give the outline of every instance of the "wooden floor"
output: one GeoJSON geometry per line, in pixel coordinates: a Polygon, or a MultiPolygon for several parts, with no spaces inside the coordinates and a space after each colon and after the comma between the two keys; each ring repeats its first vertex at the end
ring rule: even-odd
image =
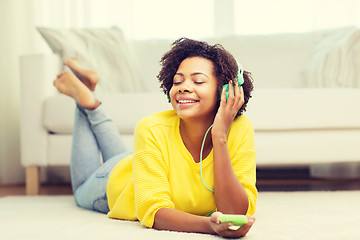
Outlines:
{"type": "MultiPolygon", "coordinates": [[[[40,189],[40,195],[67,195],[72,194],[72,190],[70,185],[42,185],[40,189]]],[[[6,196],[25,195],[26,195],[25,190],[25,185],[0,185],[0,197],[6,196]]]]}
{"type": "MultiPolygon", "coordinates": [[[[273,170],[265,169],[257,169],[257,187],[260,192],[265,191],[325,191],[348,190],[360,190],[360,178],[356,179],[315,179],[311,177],[307,168],[299,169],[300,168],[292,169],[287,168],[285,169],[279,169],[273,170]]],[[[63,185],[42,185],[40,189],[40,195],[68,195],[72,194],[72,190],[70,184],[63,185]]],[[[0,185],[0,197],[14,195],[25,195],[25,185],[0,185]]]]}
{"type": "MultiPolygon", "coordinates": [[[[325,191],[348,190],[360,190],[360,179],[346,180],[323,180],[311,179],[313,180],[305,179],[289,179],[285,180],[281,179],[258,179],[257,183],[257,187],[259,192],[266,191],[325,191]]],[[[70,185],[42,185],[40,191],[40,195],[68,195],[72,194],[72,190],[70,185]]],[[[25,195],[25,185],[0,185],[0,197],[8,196],[21,195],[25,195]]]]}
{"type": "Polygon", "coordinates": [[[349,190],[360,190],[360,177],[355,179],[351,178],[336,179],[326,178],[322,179],[311,177],[310,170],[307,166],[302,168],[291,168],[265,169],[257,168],[257,186],[259,191],[326,191],[349,190]]]}
{"type": "Polygon", "coordinates": [[[267,179],[265,180],[257,180],[257,185],[258,191],[318,191],[330,191],[353,190],[360,190],[360,179],[325,179],[327,180],[321,179],[306,179],[284,180],[278,180],[280,179],[272,180],[267,179]]]}

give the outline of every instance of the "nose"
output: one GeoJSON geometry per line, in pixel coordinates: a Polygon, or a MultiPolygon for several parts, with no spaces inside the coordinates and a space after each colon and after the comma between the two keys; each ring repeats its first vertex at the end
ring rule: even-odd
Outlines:
{"type": "Polygon", "coordinates": [[[184,81],[179,88],[179,93],[192,92],[192,87],[190,83],[188,82],[190,81],[184,81]]]}

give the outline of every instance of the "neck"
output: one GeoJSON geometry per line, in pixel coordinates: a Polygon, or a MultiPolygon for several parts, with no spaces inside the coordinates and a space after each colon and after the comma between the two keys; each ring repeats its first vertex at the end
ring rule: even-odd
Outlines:
{"type": "MultiPolygon", "coordinates": [[[[180,119],[180,133],[183,141],[190,153],[194,153],[195,154],[194,159],[196,161],[197,156],[200,151],[204,136],[206,132],[212,124],[213,123],[213,119],[210,120],[212,121],[193,121],[180,119]]],[[[210,152],[212,148],[211,131],[209,131],[207,135],[207,136],[204,147],[204,153],[205,153],[204,157],[206,157],[209,152],[210,152]]]]}

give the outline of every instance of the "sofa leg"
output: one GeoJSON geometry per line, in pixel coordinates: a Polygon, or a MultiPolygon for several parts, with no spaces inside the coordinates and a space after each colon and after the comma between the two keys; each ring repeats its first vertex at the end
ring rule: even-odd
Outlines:
{"type": "Polygon", "coordinates": [[[37,166],[31,166],[26,168],[26,195],[38,195],[39,193],[40,188],[40,184],[39,167],[37,166]]]}

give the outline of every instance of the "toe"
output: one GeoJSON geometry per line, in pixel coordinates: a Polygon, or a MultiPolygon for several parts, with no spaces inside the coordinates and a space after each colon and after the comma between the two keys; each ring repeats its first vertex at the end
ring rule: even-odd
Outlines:
{"type": "Polygon", "coordinates": [[[55,77],[60,78],[64,75],[64,73],[66,72],[62,72],[60,73],[55,77]]]}

